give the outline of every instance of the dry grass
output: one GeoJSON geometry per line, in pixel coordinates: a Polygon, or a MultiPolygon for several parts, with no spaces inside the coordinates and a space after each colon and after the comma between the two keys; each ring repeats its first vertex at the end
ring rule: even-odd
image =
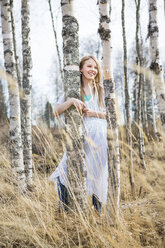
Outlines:
{"type": "Polygon", "coordinates": [[[43,127],[39,129],[35,130],[35,136],[33,140],[36,142],[35,149],[39,151],[38,154],[34,154],[35,172],[34,184],[35,188],[33,192],[29,192],[25,195],[21,195],[14,187],[14,179],[12,176],[10,168],[9,155],[3,142],[0,148],[1,153],[0,162],[0,243],[0,247],[39,247],[47,248],[52,247],[62,248],[69,247],[93,248],[128,247],[156,247],[165,247],[165,198],[164,194],[165,188],[165,159],[164,154],[165,146],[165,142],[153,143],[147,144],[146,149],[146,158],[147,172],[142,169],[136,155],[135,149],[134,160],[136,188],[136,200],[132,199],[128,175],[128,165],[129,161],[127,157],[128,149],[124,144],[124,138],[122,138],[121,147],[122,152],[121,169],[121,203],[119,224],[117,228],[107,225],[104,221],[104,213],[99,217],[91,207],[89,216],[81,217],[75,213],[67,213],[63,212],[59,213],[58,206],[58,197],[54,189],[54,185],[49,182],[48,178],[51,172],[59,162],[62,155],[62,144],[60,144],[57,133],[55,133],[56,140],[49,131],[43,127]]]}

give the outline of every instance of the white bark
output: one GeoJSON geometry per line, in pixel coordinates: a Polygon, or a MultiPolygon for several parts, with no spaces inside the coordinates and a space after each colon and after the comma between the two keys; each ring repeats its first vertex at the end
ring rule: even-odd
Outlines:
{"type": "Polygon", "coordinates": [[[9,95],[10,109],[10,144],[11,160],[13,171],[16,176],[17,183],[21,185],[21,189],[24,190],[25,188],[25,177],[23,159],[23,153],[21,137],[21,129],[20,112],[20,108],[19,91],[18,84],[16,80],[16,73],[13,48],[13,44],[11,26],[10,4],[9,0],[3,0],[1,1],[2,7],[2,31],[3,37],[4,53],[4,57],[6,72],[6,79],[8,82],[9,95]],[[11,75],[13,79],[11,81],[11,78],[7,75],[11,75]]]}
{"type": "Polygon", "coordinates": [[[153,73],[152,75],[151,71],[148,71],[145,82],[146,101],[147,114],[147,118],[149,126],[149,132],[156,137],[158,136],[158,132],[156,124],[155,108],[154,104],[155,98],[155,90],[153,82],[153,73]]]}
{"type": "Polygon", "coordinates": [[[159,30],[157,22],[157,0],[149,0],[149,21],[148,32],[150,39],[150,49],[151,61],[150,68],[153,73],[156,95],[158,103],[158,108],[162,124],[164,127],[165,129],[165,85],[163,80],[162,71],[162,67],[160,64],[159,51],[158,38],[159,34],[159,30]]]}
{"type": "MultiPolygon", "coordinates": [[[[82,121],[82,117],[78,111],[74,108],[76,107],[71,107],[65,114],[66,127],[66,131],[69,141],[66,148],[67,150],[67,159],[68,175],[70,195],[69,206],[73,209],[77,210],[79,205],[82,209],[87,209],[87,203],[86,174],[86,170],[84,162],[84,152],[82,138],[82,127],[81,123],[82,121]]],[[[80,83],[79,60],[79,49],[78,30],[79,28],[78,23],[74,15],[73,5],[74,1],[72,0],[61,0],[62,12],[63,30],[62,28],[63,43],[64,65],[64,78],[65,94],[66,100],[71,97],[81,99],[80,88],[80,83]]]]}
{"type": "Polygon", "coordinates": [[[103,51],[103,57],[102,61],[103,67],[104,84],[105,96],[105,100],[107,116],[107,128],[108,150],[108,169],[109,173],[108,184],[108,195],[106,207],[106,217],[108,222],[114,223],[116,218],[116,214],[119,214],[120,189],[120,156],[119,151],[118,132],[118,128],[116,112],[115,105],[115,85],[112,79],[113,75],[112,70],[112,61],[111,57],[112,55],[110,22],[109,13],[109,4],[107,0],[99,0],[99,6],[100,20],[99,31],[100,37],[102,41],[103,51]]]}
{"type": "Polygon", "coordinates": [[[150,140],[149,126],[148,121],[147,105],[147,101],[146,86],[146,81],[147,83],[146,77],[146,73],[144,69],[144,80],[142,92],[143,96],[143,104],[142,108],[143,112],[143,119],[144,123],[143,123],[145,131],[146,134],[148,139],[150,140]]]}
{"type": "MultiPolygon", "coordinates": [[[[144,157],[145,152],[144,139],[143,133],[142,116],[142,98],[141,100],[142,96],[142,86],[144,82],[143,81],[143,75],[144,74],[140,73],[140,63],[138,63],[138,68],[139,66],[137,73],[139,77],[138,76],[139,80],[139,84],[138,101],[138,106],[137,104],[138,112],[138,135],[139,151],[139,155],[141,162],[141,164],[142,168],[146,169],[146,165],[144,157]]],[[[141,65],[142,67],[142,64],[141,65]]]]}
{"type": "Polygon", "coordinates": [[[145,170],[146,168],[146,166],[144,158],[145,151],[144,142],[143,132],[142,117],[142,86],[144,82],[144,76],[142,72],[140,70],[141,67],[143,67],[143,60],[142,53],[143,55],[142,49],[143,49],[140,45],[139,32],[140,34],[140,8],[141,0],[136,1],[138,2],[135,1],[136,7],[136,43],[137,61],[137,75],[138,81],[137,79],[138,85],[138,89],[137,108],[137,116],[138,130],[138,134],[139,152],[139,156],[141,161],[141,165],[145,170]]]}
{"type": "Polygon", "coordinates": [[[17,80],[19,87],[20,90],[21,88],[21,74],[19,61],[19,57],[17,53],[17,45],[16,41],[15,26],[14,22],[13,7],[13,0],[10,0],[11,15],[12,31],[13,41],[14,55],[16,70],[17,76],[17,80]]]}
{"type": "Polygon", "coordinates": [[[125,21],[125,0],[122,0],[122,13],[121,11],[122,18],[122,22],[123,38],[123,42],[124,60],[124,77],[125,95],[125,102],[126,120],[126,131],[127,141],[129,148],[129,156],[130,160],[129,167],[129,176],[132,193],[133,197],[135,197],[135,187],[134,176],[133,163],[132,144],[132,132],[131,123],[130,104],[129,85],[127,74],[127,44],[126,40],[125,21]]]}
{"type": "Polygon", "coordinates": [[[57,52],[57,54],[59,65],[61,76],[62,83],[64,84],[64,75],[62,65],[60,53],[57,39],[57,35],[54,23],[53,11],[52,10],[51,0],[48,0],[49,6],[51,17],[52,24],[53,30],[55,41],[56,48],[57,52]]]}
{"type": "Polygon", "coordinates": [[[151,72],[150,76],[151,84],[152,93],[151,91],[152,101],[152,122],[153,126],[154,134],[158,135],[158,132],[156,123],[155,108],[154,99],[155,101],[155,96],[154,92],[155,94],[155,89],[153,81],[153,76],[151,72]]]}
{"type": "Polygon", "coordinates": [[[22,42],[23,64],[23,69],[22,88],[23,90],[21,100],[22,105],[21,103],[22,112],[21,110],[22,118],[22,125],[23,143],[24,165],[25,166],[26,180],[27,186],[31,186],[32,184],[32,142],[31,111],[31,86],[32,88],[31,81],[31,74],[32,62],[31,57],[30,36],[30,17],[29,0],[22,0],[22,10],[21,8],[22,16],[22,42]]]}
{"type": "Polygon", "coordinates": [[[3,87],[1,79],[0,80],[0,124],[3,124],[7,122],[7,107],[5,102],[5,98],[3,90],[3,87]]]}

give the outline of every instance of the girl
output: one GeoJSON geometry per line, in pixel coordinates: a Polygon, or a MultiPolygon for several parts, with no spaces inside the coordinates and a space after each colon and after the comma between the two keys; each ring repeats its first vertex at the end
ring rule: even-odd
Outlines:
{"type": "MultiPolygon", "coordinates": [[[[102,203],[106,203],[108,182],[107,184],[108,175],[107,154],[107,130],[106,115],[104,107],[103,94],[103,88],[100,81],[101,80],[100,67],[95,57],[91,56],[86,56],[81,59],[80,63],[81,83],[81,91],[82,101],[71,97],[68,101],[64,101],[64,95],[60,98],[58,103],[55,107],[55,116],[62,114],[66,110],[72,105],[73,105],[79,110],[84,112],[84,122],[85,142],[84,146],[86,158],[87,174],[87,186],[88,194],[92,196],[92,204],[94,205],[95,209],[101,212],[102,207],[102,203]]],[[[67,172],[66,155],[65,153],[59,165],[50,177],[51,181],[57,182],[59,198],[64,206],[67,206],[68,202],[67,179],[67,172]]]]}

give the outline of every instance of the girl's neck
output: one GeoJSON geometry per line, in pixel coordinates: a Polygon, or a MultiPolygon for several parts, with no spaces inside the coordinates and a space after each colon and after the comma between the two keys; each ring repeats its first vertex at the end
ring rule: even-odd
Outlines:
{"type": "Polygon", "coordinates": [[[90,85],[94,84],[93,83],[93,80],[91,78],[90,80],[84,77],[82,78],[83,86],[84,87],[90,85]]]}
{"type": "Polygon", "coordinates": [[[93,94],[93,81],[91,80],[85,80],[84,78],[83,82],[82,87],[85,94],[86,95],[93,94]]]}

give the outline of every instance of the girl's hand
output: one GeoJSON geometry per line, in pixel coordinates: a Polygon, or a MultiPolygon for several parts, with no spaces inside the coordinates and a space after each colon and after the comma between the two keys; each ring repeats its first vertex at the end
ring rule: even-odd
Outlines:
{"type": "Polygon", "coordinates": [[[85,116],[88,117],[97,117],[97,112],[91,109],[85,107],[83,110],[85,116]]]}
{"type": "Polygon", "coordinates": [[[83,110],[85,116],[88,117],[98,117],[96,118],[106,119],[106,113],[104,112],[97,112],[91,109],[85,107],[83,110]]]}
{"type": "Polygon", "coordinates": [[[71,105],[74,105],[76,108],[77,109],[80,111],[81,111],[86,107],[83,101],[80,100],[75,98],[71,98],[70,101],[71,101],[71,105]]]}

